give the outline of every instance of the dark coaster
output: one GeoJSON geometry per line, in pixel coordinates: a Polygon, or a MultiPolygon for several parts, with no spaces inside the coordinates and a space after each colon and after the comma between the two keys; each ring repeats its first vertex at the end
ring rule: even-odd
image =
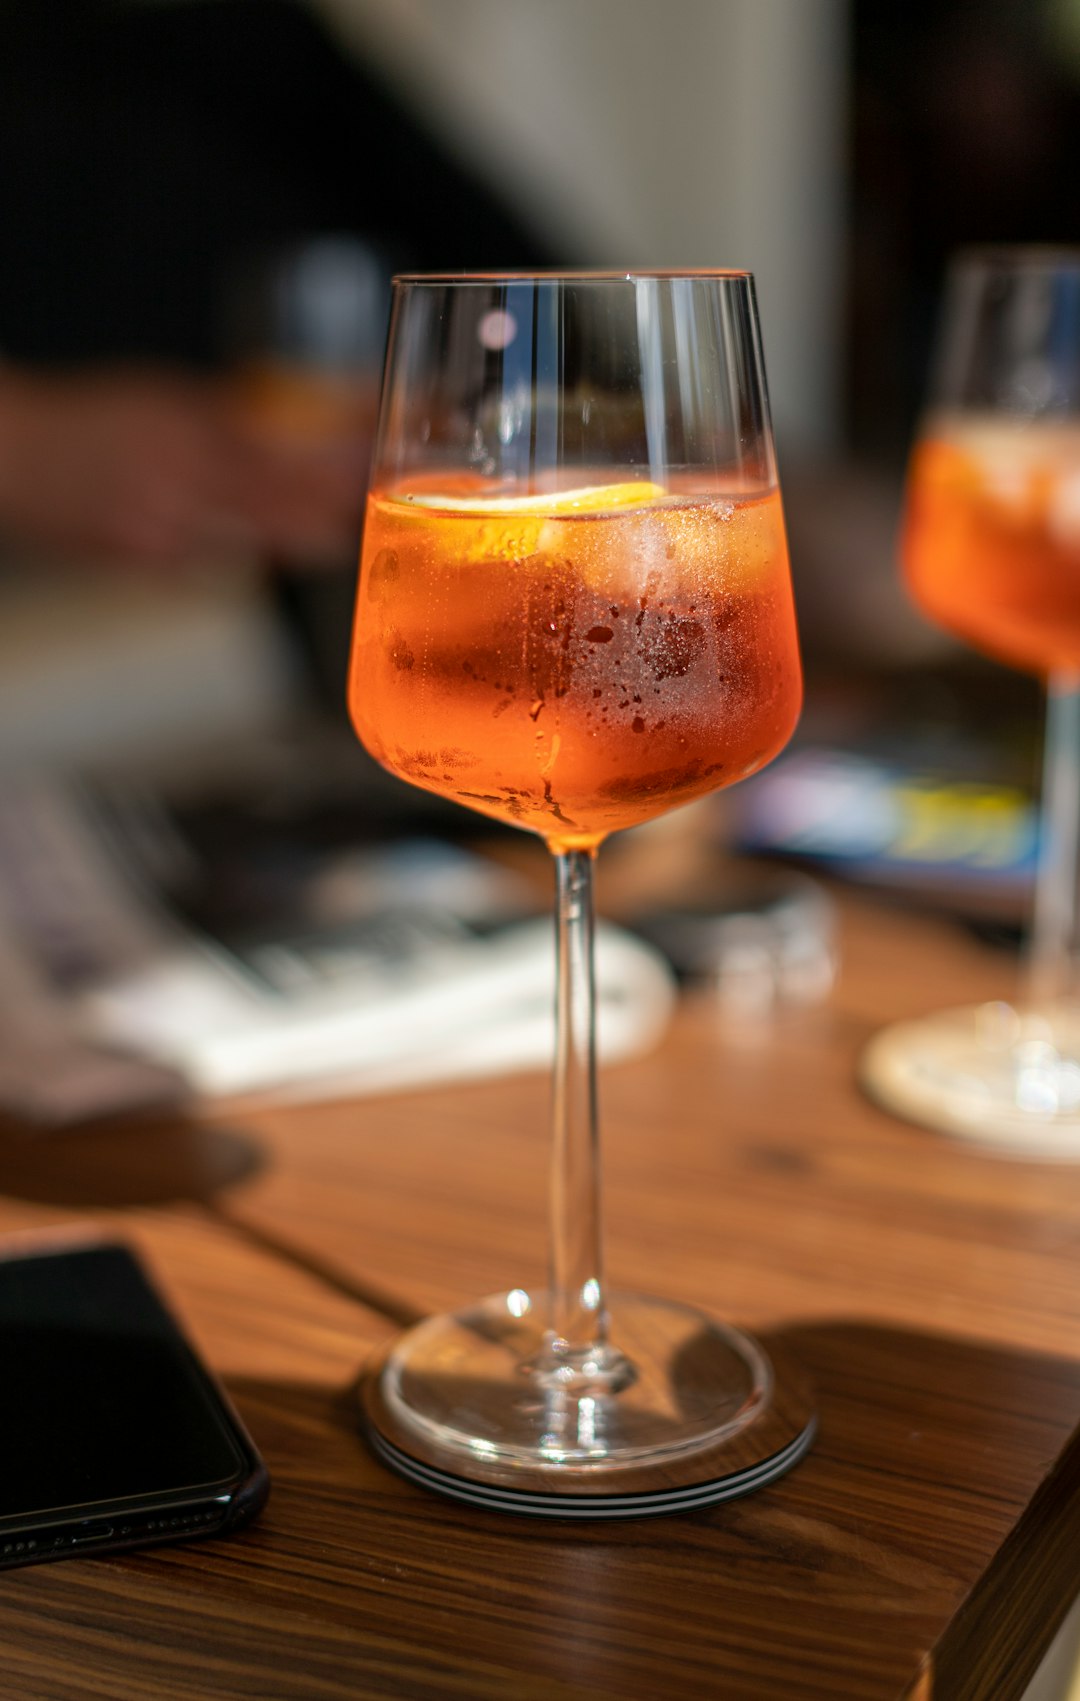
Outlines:
{"type": "Polygon", "coordinates": [[[817,1420],[811,1417],[803,1430],[780,1451],[753,1468],[733,1470],[730,1474],[672,1489],[659,1489],[628,1494],[567,1495],[551,1492],[514,1490],[477,1482],[427,1466],[394,1446],[366,1423],[366,1437],[375,1452],[391,1469],[422,1487],[478,1508],[522,1515],[583,1520],[638,1518],[691,1511],[748,1494],[782,1476],[802,1458],[814,1439],[817,1420]]]}

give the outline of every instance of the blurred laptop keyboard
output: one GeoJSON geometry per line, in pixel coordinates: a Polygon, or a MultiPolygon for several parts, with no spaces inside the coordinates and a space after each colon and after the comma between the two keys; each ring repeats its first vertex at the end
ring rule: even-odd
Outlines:
{"type": "MultiPolygon", "coordinates": [[[[107,794],[59,780],[35,778],[10,783],[0,794],[0,1108],[27,1125],[64,1126],[112,1114],[178,1105],[188,1096],[271,1094],[308,1097],[388,1090],[466,1076],[548,1065],[553,1042],[553,945],[550,921],[536,919],[533,892],[518,876],[470,850],[432,839],[397,840],[352,851],[320,844],[295,823],[278,832],[240,818],[208,853],[203,836],[153,796],[129,790],[107,794]]],[[[674,999],[672,974],[658,951],[606,924],[599,929],[600,1044],[606,1056],[623,1055],[651,1044],[665,1026],[674,999]]]]}

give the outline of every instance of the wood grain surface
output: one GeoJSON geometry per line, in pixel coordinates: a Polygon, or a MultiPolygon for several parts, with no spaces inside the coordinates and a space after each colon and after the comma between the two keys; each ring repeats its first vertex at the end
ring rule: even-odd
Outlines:
{"type": "Polygon", "coordinates": [[[703,996],[688,1000],[660,1050],[609,1072],[603,1081],[609,1270],[613,1285],[695,1301],[796,1354],[816,1384],[821,1433],[810,1455],[785,1479],[748,1498],[703,1512],[615,1526],[542,1524],[445,1503],[393,1477],[368,1454],[355,1429],[355,1378],[367,1354],[410,1320],[508,1286],[540,1283],[545,1266],[546,1082],[530,1076],[387,1098],[301,1107],[217,1107],[192,1122],[109,1128],[35,1142],[9,1130],[0,1141],[0,1230],[14,1236],[90,1227],[135,1243],[235,1400],[271,1467],[272,1500],[256,1526],[226,1539],[27,1568],[0,1577],[0,1697],[31,1701],[231,1698],[582,1701],[589,1697],[742,1701],[1016,1701],[1080,1583],[1080,1171],[1071,1166],[1003,1160],[896,1122],[858,1097],[852,1075],[860,1045],[883,1020],[1010,989],[1011,960],[946,927],[848,901],[843,914],[841,983],[827,1004],[738,1024],[703,996]]]}

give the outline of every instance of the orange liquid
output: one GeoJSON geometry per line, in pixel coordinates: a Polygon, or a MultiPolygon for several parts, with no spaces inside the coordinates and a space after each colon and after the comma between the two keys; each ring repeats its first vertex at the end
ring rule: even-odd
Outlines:
{"type": "Polygon", "coordinates": [[[1039,675],[1080,672],[1080,428],[1066,424],[1001,424],[975,419],[944,421],[914,452],[901,550],[907,581],[916,601],[932,618],[977,648],[1017,668],[1039,675]]]}
{"type": "Polygon", "coordinates": [[[755,499],[667,500],[605,511],[456,512],[375,492],[368,497],[350,683],[350,710],[360,739],[383,765],[404,779],[505,822],[537,832],[556,850],[593,848],[606,836],[751,774],[771,759],[791,735],[800,707],[801,680],[781,509],[776,492],[755,499]]]}

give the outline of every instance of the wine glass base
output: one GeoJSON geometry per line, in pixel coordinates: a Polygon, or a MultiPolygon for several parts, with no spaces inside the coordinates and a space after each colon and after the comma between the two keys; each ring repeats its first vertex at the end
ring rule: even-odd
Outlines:
{"type": "Polygon", "coordinates": [[[900,1117],[1008,1156],[1068,1160],[1080,1159],[1080,1019],[1064,1005],[1037,1011],[990,1003],[948,1010],[889,1026],[877,1034],[865,1049],[858,1064],[859,1083],[874,1101],[900,1117]]]}
{"type": "Polygon", "coordinates": [[[430,1318],[393,1343],[368,1367],[361,1385],[362,1418],[370,1443],[385,1463],[422,1486],[484,1508],[563,1517],[628,1517],[684,1510],[750,1492],[781,1475],[800,1459],[814,1436],[814,1407],[798,1367],[775,1355],[770,1359],[752,1339],[687,1307],[635,1296],[615,1297],[613,1359],[633,1372],[612,1374],[610,1360],[560,1373],[545,1353],[546,1294],[515,1291],[488,1299],[459,1314],[430,1318]]]}

